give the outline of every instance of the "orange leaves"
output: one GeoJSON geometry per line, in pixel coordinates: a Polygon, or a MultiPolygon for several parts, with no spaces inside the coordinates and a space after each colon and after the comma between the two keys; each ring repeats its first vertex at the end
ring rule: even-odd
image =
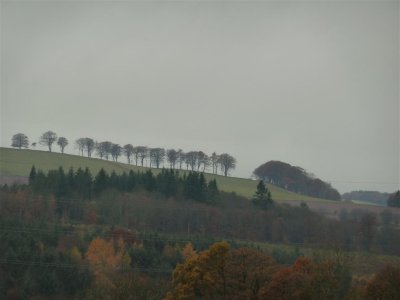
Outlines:
{"type": "MultiPolygon", "coordinates": [[[[225,242],[220,242],[213,245],[207,250],[202,252],[198,255],[192,255],[186,259],[184,263],[178,265],[173,273],[173,282],[175,289],[167,295],[167,299],[192,299],[195,297],[204,297],[205,299],[209,299],[213,297],[219,297],[223,296],[226,289],[226,276],[225,271],[227,259],[229,255],[229,244],[225,242]]],[[[186,247],[190,250],[190,245],[186,247]]]]}
{"type": "Polygon", "coordinates": [[[285,268],[277,272],[273,277],[271,281],[267,286],[263,288],[262,294],[264,299],[312,300],[325,299],[336,299],[339,292],[339,283],[334,271],[335,265],[329,262],[324,262],[318,264],[305,257],[300,257],[291,267],[285,268]]]}
{"type": "Polygon", "coordinates": [[[267,255],[263,252],[247,248],[240,248],[232,251],[232,258],[228,268],[229,286],[234,287],[237,298],[246,299],[257,298],[262,287],[270,281],[273,275],[280,267],[271,256],[267,255]]]}
{"type": "Polygon", "coordinates": [[[120,270],[126,269],[130,264],[131,260],[128,254],[126,253],[123,241],[119,239],[115,248],[112,240],[108,241],[104,240],[100,238],[95,238],[97,239],[92,240],[90,244],[86,253],[86,258],[88,262],[90,267],[94,273],[98,281],[108,281],[108,277],[114,272],[120,270]]]}
{"type": "Polygon", "coordinates": [[[212,245],[209,249],[196,254],[189,242],[183,249],[183,253],[186,259],[184,263],[177,266],[173,274],[173,282],[174,290],[167,294],[167,299],[191,299],[195,298],[210,299],[256,299],[259,295],[260,288],[269,281],[273,273],[277,270],[278,266],[271,257],[259,251],[243,248],[231,251],[228,243],[224,242],[220,242],[212,245]]]}

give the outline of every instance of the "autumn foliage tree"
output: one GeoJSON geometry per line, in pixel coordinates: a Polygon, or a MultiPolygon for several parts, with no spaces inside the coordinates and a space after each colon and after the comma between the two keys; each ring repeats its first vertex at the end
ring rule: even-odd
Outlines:
{"type": "Polygon", "coordinates": [[[225,242],[220,242],[213,245],[208,249],[202,252],[198,255],[187,259],[184,263],[177,266],[173,273],[173,280],[174,290],[168,293],[166,299],[189,299],[202,298],[206,299],[219,298],[226,296],[227,292],[226,269],[227,261],[229,258],[229,244],[225,242]]]}
{"type": "Polygon", "coordinates": [[[108,241],[101,238],[96,238],[90,242],[89,246],[86,253],[86,258],[88,262],[90,267],[94,274],[99,284],[103,285],[112,286],[113,284],[111,278],[112,274],[117,271],[121,271],[125,270],[129,267],[131,260],[125,249],[124,243],[122,239],[118,239],[117,241],[111,240],[108,241]]]}
{"type": "Polygon", "coordinates": [[[336,265],[332,262],[328,261],[319,263],[315,263],[310,258],[301,257],[291,266],[280,270],[274,275],[270,283],[263,288],[262,295],[262,299],[303,300],[336,299],[340,299],[339,295],[342,293],[339,273],[335,272],[336,265]]]}
{"type": "Polygon", "coordinates": [[[261,287],[267,284],[278,268],[277,263],[269,256],[257,250],[245,248],[241,248],[231,251],[228,242],[219,242],[210,246],[208,250],[197,253],[193,251],[191,244],[187,244],[183,249],[185,260],[183,263],[178,265],[173,273],[173,290],[167,294],[167,299],[258,299],[261,287]]]}
{"type": "Polygon", "coordinates": [[[387,265],[387,266],[380,270],[371,280],[366,287],[366,291],[365,295],[366,299],[371,299],[388,300],[399,299],[400,293],[400,268],[387,265]]]}

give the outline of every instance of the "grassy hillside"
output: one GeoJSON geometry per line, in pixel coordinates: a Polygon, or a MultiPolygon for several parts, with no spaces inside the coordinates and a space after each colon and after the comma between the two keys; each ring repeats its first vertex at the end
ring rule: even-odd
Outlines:
{"type": "MultiPolygon", "coordinates": [[[[45,172],[51,169],[55,169],[61,166],[67,171],[71,166],[75,169],[88,167],[94,175],[103,167],[108,172],[114,171],[118,173],[131,170],[138,171],[143,171],[147,169],[141,167],[94,158],[90,158],[67,154],[51,153],[45,151],[29,150],[21,150],[6,148],[0,148],[0,175],[27,176],[33,164],[34,165],[45,172]]],[[[219,188],[224,191],[236,193],[247,197],[251,197],[255,193],[257,182],[253,180],[233,177],[227,177],[210,174],[206,174],[207,179],[216,178],[219,188]]],[[[272,185],[268,185],[274,200],[292,200],[315,201],[321,201],[321,199],[314,198],[289,192],[281,188],[272,185]]],[[[157,173],[158,169],[153,169],[153,172],[157,173]]],[[[121,160],[125,159],[121,156],[121,160]]]]}

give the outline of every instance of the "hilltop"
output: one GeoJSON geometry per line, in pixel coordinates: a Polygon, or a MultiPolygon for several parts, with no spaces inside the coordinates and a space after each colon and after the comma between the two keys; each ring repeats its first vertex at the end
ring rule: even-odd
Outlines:
{"type": "MultiPolygon", "coordinates": [[[[71,167],[75,169],[88,167],[94,175],[102,168],[108,172],[114,171],[119,174],[130,170],[137,171],[147,171],[149,168],[126,164],[127,163],[116,162],[95,158],[91,158],[75,155],[52,152],[33,150],[20,150],[0,147],[0,175],[5,179],[10,176],[16,176],[27,177],[33,164],[34,166],[46,172],[52,169],[56,169],[60,166],[67,170],[71,167]]],[[[206,173],[206,178],[209,180],[215,178],[220,189],[227,192],[234,192],[243,196],[250,197],[254,194],[257,185],[257,181],[248,179],[233,177],[228,177],[206,173]]],[[[330,201],[293,193],[271,184],[266,184],[272,194],[273,199],[278,201],[283,200],[308,201],[330,201]]],[[[159,169],[152,168],[153,173],[158,173],[159,169]]],[[[183,169],[182,172],[187,172],[183,169]]]]}

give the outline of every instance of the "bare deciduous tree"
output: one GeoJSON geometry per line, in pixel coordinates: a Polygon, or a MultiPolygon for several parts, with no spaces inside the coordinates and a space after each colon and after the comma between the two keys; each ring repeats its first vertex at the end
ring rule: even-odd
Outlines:
{"type": "Polygon", "coordinates": [[[48,132],[43,133],[39,140],[39,143],[44,146],[47,146],[49,150],[50,153],[52,149],[52,145],[57,139],[57,134],[51,131],[46,131],[48,132]]]}
{"type": "Polygon", "coordinates": [[[178,152],[174,149],[171,149],[167,150],[167,157],[168,161],[170,164],[170,168],[174,169],[178,159],[178,152]]]}
{"type": "Polygon", "coordinates": [[[61,153],[64,153],[64,150],[67,145],[68,145],[68,140],[64,137],[59,137],[57,143],[60,147],[61,153]]]}
{"type": "Polygon", "coordinates": [[[103,141],[105,142],[96,143],[96,152],[98,156],[102,159],[103,157],[107,159],[108,161],[108,155],[109,155],[111,151],[112,143],[108,141],[103,141]]]}
{"type": "Polygon", "coordinates": [[[110,152],[112,157],[115,162],[118,162],[118,158],[121,154],[122,150],[122,147],[118,144],[112,144],[111,149],[111,151],[110,152]]]}
{"type": "Polygon", "coordinates": [[[179,168],[182,169],[182,164],[184,163],[185,159],[185,154],[182,149],[179,149],[177,152],[178,158],[179,168]]]}
{"type": "Polygon", "coordinates": [[[197,171],[200,171],[200,168],[203,164],[203,172],[204,172],[209,163],[209,160],[207,155],[202,151],[198,151],[197,154],[197,171]]]}
{"type": "Polygon", "coordinates": [[[123,151],[127,158],[128,162],[129,165],[131,162],[131,157],[134,152],[134,148],[131,144],[127,144],[123,146],[123,151]]]}
{"type": "Polygon", "coordinates": [[[137,154],[141,162],[141,166],[143,167],[144,165],[144,161],[148,156],[148,147],[144,146],[138,146],[136,150],[138,154],[137,154]]]}
{"type": "Polygon", "coordinates": [[[216,154],[216,152],[213,152],[210,158],[211,163],[213,172],[211,173],[216,174],[218,173],[218,165],[219,155],[216,154]]]}
{"type": "Polygon", "coordinates": [[[194,171],[195,171],[197,164],[197,160],[198,152],[196,151],[188,151],[190,152],[186,153],[186,160],[185,160],[187,167],[190,166],[191,170],[194,171]]]}
{"type": "Polygon", "coordinates": [[[85,147],[85,148],[87,152],[88,157],[91,157],[92,153],[95,148],[95,143],[93,139],[86,137],[85,139],[84,137],[85,147]]]}
{"type": "Polygon", "coordinates": [[[234,169],[236,166],[236,159],[230,155],[226,153],[222,153],[224,154],[219,155],[218,163],[220,164],[222,172],[223,172],[225,176],[227,176],[230,170],[234,169]]]}
{"type": "Polygon", "coordinates": [[[154,163],[157,169],[158,168],[159,168],[161,163],[164,161],[165,153],[165,149],[161,148],[151,148],[150,151],[150,161],[154,163]]]}

